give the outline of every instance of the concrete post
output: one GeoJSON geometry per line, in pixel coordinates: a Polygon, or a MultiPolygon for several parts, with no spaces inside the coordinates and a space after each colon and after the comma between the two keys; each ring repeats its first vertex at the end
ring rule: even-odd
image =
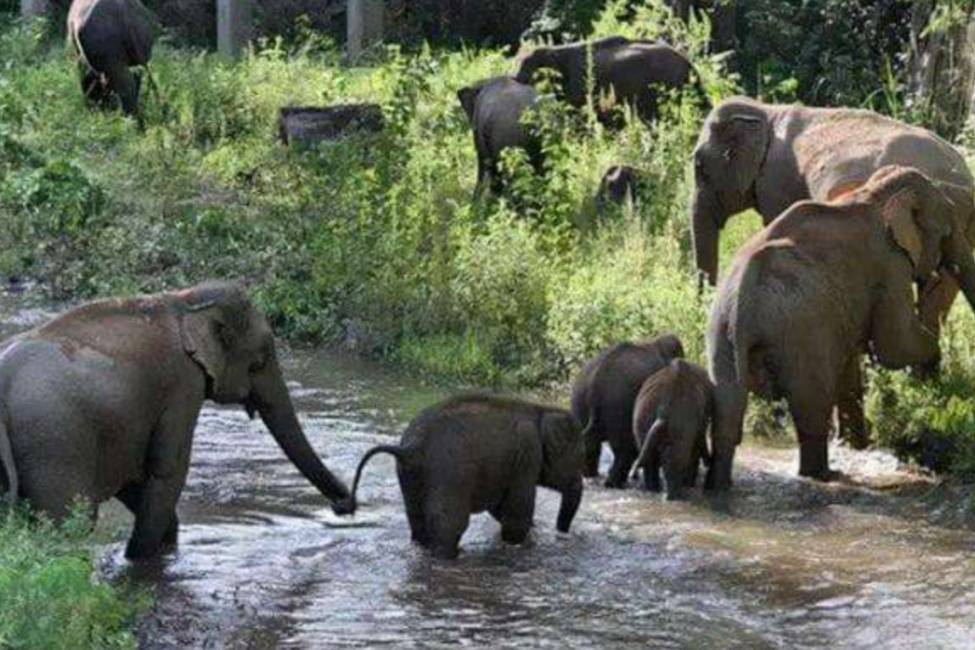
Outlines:
{"type": "Polygon", "coordinates": [[[234,59],[239,58],[250,39],[253,17],[253,0],[217,0],[217,39],[218,51],[225,56],[234,59]]]}
{"type": "Polygon", "coordinates": [[[46,16],[50,8],[48,0],[20,0],[20,10],[22,18],[27,19],[46,16]]]}
{"type": "Polygon", "coordinates": [[[347,48],[349,59],[354,62],[368,47],[382,41],[383,33],[383,17],[384,9],[382,0],[348,0],[347,13],[347,48]]]}

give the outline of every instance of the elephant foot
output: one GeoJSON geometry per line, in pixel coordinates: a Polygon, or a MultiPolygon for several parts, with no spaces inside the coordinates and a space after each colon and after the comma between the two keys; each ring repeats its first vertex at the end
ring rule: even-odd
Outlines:
{"type": "Polygon", "coordinates": [[[818,482],[826,483],[833,482],[843,477],[842,473],[838,471],[827,468],[816,472],[806,473],[800,472],[800,476],[814,480],[818,482]]]}
{"type": "Polygon", "coordinates": [[[604,483],[604,487],[614,489],[622,489],[627,486],[627,482],[625,478],[621,479],[618,478],[608,477],[604,483]]]}
{"type": "Polygon", "coordinates": [[[175,543],[171,545],[161,544],[152,546],[141,543],[134,540],[130,540],[126,547],[125,554],[126,559],[133,562],[141,562],[155,559],[168,550],[175,548],[175,543]]]}

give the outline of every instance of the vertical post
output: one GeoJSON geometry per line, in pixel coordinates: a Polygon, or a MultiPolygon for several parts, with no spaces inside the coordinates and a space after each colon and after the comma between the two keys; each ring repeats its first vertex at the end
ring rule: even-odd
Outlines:
{"type": "Polygon", "coordinates": [[[253,16],[253,0],[217,0],[217,39],[218,51],[225,56],[232,59],[237,59],[250,39],[253,16]]]}
{"type": "Polygon", "coordinates": [[[359,58],[365,49],[382,40],[383,32],[383,17],[384,9],[382,0],[348,0],[347,13],[347,48],[349,59],[353,61],[359,58]]]}
{"type": "Polygon", "coordinates": [[[27,19],[46,16],[50,8],[48,0],[20,0],[20,10],[22,18],[27,19]]]}

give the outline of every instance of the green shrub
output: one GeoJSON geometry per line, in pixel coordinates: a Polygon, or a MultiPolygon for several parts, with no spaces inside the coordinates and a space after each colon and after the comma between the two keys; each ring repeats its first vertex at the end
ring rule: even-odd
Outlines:
{"type": "Polygon", "coordinates": [[[94,569],[91,554],[90,527],[86,516],[80,514],[59,529],[47,523],[28,524],[25,516],[0,511],[0,604],[0,647],[16,650],[74,650],[80,648],[136,648],[136,640],[131,630],[135,616],[146,607],[145,594],[105,584],[92,577],[94,569]]]}

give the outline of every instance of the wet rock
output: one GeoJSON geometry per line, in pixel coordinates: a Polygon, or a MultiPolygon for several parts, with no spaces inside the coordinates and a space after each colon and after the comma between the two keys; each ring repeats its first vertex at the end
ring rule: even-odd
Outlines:
{"type": "Polygon", "coordinates": [[[336,140],[355,132],[378,132],[384,129],[384,121],[381,107],[376,104],[347,104],[328,107],[285,107],[280,109],[279,134],[281,141],[288,145],[295,144],[310,146],[320,142],[336,140]]]}
{"type": "Polygon", "coordinates": [[[602,178],[596,200],[600,206],[619,205],[634,201],[637,193],[637,185],[640,179],[640,172],[635,168],[624,165],[616,165],[609,168],[602,178]]]}

